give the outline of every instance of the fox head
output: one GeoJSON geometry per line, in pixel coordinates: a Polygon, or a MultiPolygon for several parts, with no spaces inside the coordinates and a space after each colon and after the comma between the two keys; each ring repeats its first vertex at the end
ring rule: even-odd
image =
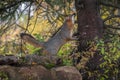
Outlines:
{"type": "Polygon", "coordinates": [[[66,21],[65,21],[69,29],[73,29],[74,25],[74,18],[73,20],[74,17],[70,15],[71,16],[67,16],[66,19],[66,21]]]}

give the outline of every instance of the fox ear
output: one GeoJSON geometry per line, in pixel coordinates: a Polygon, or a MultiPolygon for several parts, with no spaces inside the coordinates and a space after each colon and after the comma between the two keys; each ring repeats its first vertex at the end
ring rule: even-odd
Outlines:
{"type": "Polygon", "coordinates": [[[67,16],[65,19],[68,21],[72,19],[72,17],[71,16],[67,16]]]}
{"type": "Polygon", "coordinates": [[[75,20],[73,15],[70,15],[66,17],[66,21],[72,21],[73,25],[74,24],[75,20]]]}
{"type": "Polygon", "coordinates": [[[68,20],[73,18],[77,15],[75,14],[77,13],[73,12],[68,15],[66,15],[66,20],[68,20]]]}

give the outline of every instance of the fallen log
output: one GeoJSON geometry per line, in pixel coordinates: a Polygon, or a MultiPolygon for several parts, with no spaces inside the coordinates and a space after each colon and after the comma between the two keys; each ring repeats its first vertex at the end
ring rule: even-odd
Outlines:
{"type": "Polygon", "coordinates": [[[5,65],[4,66],[0,66],[0,80],[82,80],[82,77],[78,70],[74,67],[70,66],[56,67],[58,68],[47,69],[44,67],[40,65],[31,66],[25,67],[27,66],[17,67],[5,65]]]}
{"type": "Polygon", "coordinates": [[[23,57],[19,57],[12,55],[5,55],[7,56],[0,55],[0,65],[7,65],[20,66],[24,66],[27,65],[25,66],[30,65],[41,65],[46,66],[47,64],[51,64],[56,65],[57,64],[57,60],[59,60],[57,57],[53,56],[40,56],[36,54],[31,54],[33,55],[27,55],[23,57]]]}

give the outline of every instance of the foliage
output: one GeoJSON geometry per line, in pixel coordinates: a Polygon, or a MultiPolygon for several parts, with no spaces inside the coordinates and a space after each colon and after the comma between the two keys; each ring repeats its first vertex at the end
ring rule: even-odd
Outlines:
{"type": "MultiPolygon", "coordinates": [[[[120,72],[120,39],[119,35],[114,36],[112,35],[105,35],[104,39],[98,40],[97,40],[95,44],[94,42],[92,43],[91,44],[89,51],[83,52],[82,51],[78,57],[81,56],[80,62],[75,66],[80,70],[82,70],[81,73],[83,72],[83,73],[88,75],[90,77],[96,76],[96,80],[108,80],[112,79],[119,80],[120,78],[119,76],[120,72]],[[99,58],[101,59],[99,60],[103,62],[99,64],[101,65],[97,65],[96,67],[94,67],[96,63],[90,63],[90,64],[88,63],[92,61],[89,59],[94,58],[94,53],[95,54],[98,54],[103,57],[99,58]],[[87,67],[86,65],[87,63],[87,67]]],[[[96,59],[98,57],[96,56],[95,56],[96,59]]],[[[96,62],[98,61],[93,61],[96,62]]]]}
{"type": "Polygon", "coordinates": [[[5,72],[1,72],[0,70],[0,80],[9,80],[8,77],[8,76],[5,72]]]}
{"type": "Polygon", "coordinates": [[[103,74],[99,77],[102,78],[104,77],[104,80],[108,80],[113,78],[116,79],[120,79],[119,74],[120,70],[119,65],[120,67],[119,59],[120,61],[120,53],[119,55],[120,51],[120,37],[119,36],[115,36],[113,37],[106,40],[108,41],[104,41],[100,40],[100,42],[96,45],[98,46],[98,50],[100,50],[100,52],[103,56],[104,61],[101,65],[100,63],[100,67],[104,70],[104,74],[103,74]]]}
{"type": "MultiPolygon", "coordinates": [[[[22,31],[32,33],[35,37],[37,39],[40,41],[45,41],[57,30],[59,25],[61,25],[66,15],[68,15],[75,11],[74,2],[75,0],[2,0],[0,4],[0,23],[1,21],[0,28],[0,36],[4,35],[5,33],[10,34],[8,37],[13,35],[9,32],[15,32],[17,31],[12,28],[16,28],[17,27],[22,28],[22,31]],[[8,31],[11,29],[13,29],[14,30],[8,31]]],[[[88,51],[84,52],[75,53],[75,60],[82,57],[79,62],[80,63],[75,66],[79,69],[86,70],[82,72],[88,73],[88,76],[97,76],[98,80],[103,80],[116,79],[116,80],[120,78],[119,76],[120,72],[120,45],[120,35],[119,37],[120,31],[120,9],[119,4],[120,6],[120,1],[118,0],[99,0],[105,2],[101,4],[100,9],[101,7],[100,13],[103,20],[104,26],[104,30],[106,34],[103,40],[96,41],[97,43],[98,44],[92,43],[91,44],[90,48],[88,51]],[[96,70],[89,70],[87,66],[86,68],[85,66],[87,62],[96,52],[97,50],[101,56],[102,54],[104,62],[99,66],[103,71],[105,73],[101,73],[96,70]],[[115,35],[118,34],[117,36],[115,35]]],[[[6,42],[0,39],[0,54],[5,55],[9,55],[13,54],[22,56],[21,55],[37,53],[40,54],[40,49],[36,48],[31,45],[22,43],[18,36],[17,39],[13,36],[15,40],[10,40],[10,38],[8,38],[8,42],[5,38],[6,42]]],[[[72,60],[73,62],[73,60],[70,55],[70,54],[74,48],[73,43],[69,43],[65,45],[64,45],[59,52],[58,55],[63,61],[63,65],[73,65],[72,60]]],[[[51,67],[55,65],[52,64],[48,64],[47,67],[51,67]]],[[[0,76],[5,76],[2,74],[0,73],[0,76]]],[[[5,75],[6,80],[7,80],[6,76],[5,75]]]]}
{"type": "Polygon", "coordinates": [[[70,53],[71,53],[73,49],[72,48],[72,44],[70,43],[68,43],[64,45],[60,50],[58,54],[58,55],[63,61],[63,65],[72,65],[73,63],[72,64],[72,59],[70,57],[70,53]]]}

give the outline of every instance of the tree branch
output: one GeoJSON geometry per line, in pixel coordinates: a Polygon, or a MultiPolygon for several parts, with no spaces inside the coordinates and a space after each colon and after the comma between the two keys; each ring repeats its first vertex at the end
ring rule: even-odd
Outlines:
{"type": "Polygon", "coordinates": [[[107,3],[103,1],[100,1],[100,4],[105,6],[112,7],[120,9],[120,5],[115,4],[115,5],[112,3],[107,3]]]}
{"type": "Polygon", "coordinates": [[[120,30],[120,28],[118,27],[114,27],[111,25],[105,25],[106,28],[108,28],[120,30]]]}
{"type": "Polygon", "coordinates": [[[17,1],[12,4],[8,4],[5,6],[0,8],[0,12],[2,12],[6,11],[6,10],[11,8],[23,2],[32,2],[34,0],[21,0],[17,1]]]}
{"type": "Polygon", "coordinates": [[[0,10],[1,12],[6,10],[7,9],[11,8],[17,5],[23,1],[16,1],[18,2],[14,2],[13,4],[5,6],[5,7],[0,8],[0,10]]]}
{"type": "Polygon", "coordinates": [[[113,18],[117,18],[120,17],[120,15],[114,15],[109,17],[108,17],[103,20],[103,22],[107,22],[105,21],[109,20],[113,18]]]}
{"type": "Polygon", "coordinates": [[[6,56],[0,55],[0,66],[3,65],[11,65],[18,66],[27,65],[25,66],[29,65],[33,65],[36,64],[45,65],[47,63],[57,64],[57,61],[58,57],[53,56],[49,57],[51,56],[40,56],[36,54],[31,54],[33,55],[27,55],[23,57],[13,56],[15,55],[4,55],[6,56]]]}

